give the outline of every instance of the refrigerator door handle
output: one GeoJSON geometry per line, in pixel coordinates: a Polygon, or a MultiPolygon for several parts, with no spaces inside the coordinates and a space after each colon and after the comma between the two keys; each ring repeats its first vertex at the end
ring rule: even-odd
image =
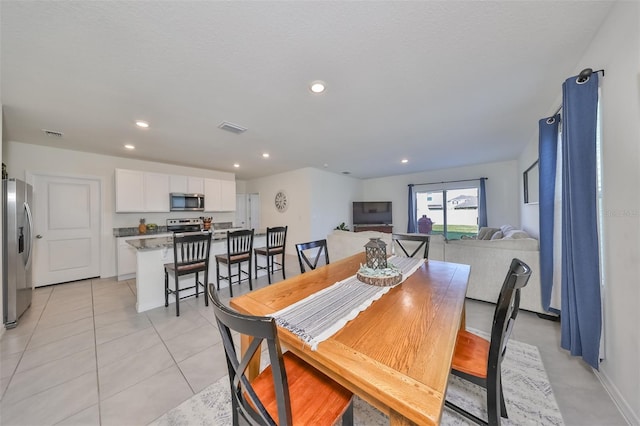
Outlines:
{"type": "Polygon", "coordinates": [[[32,261],[33,247],[33,222],[32,213],[29,204],[25,202],[24,207],[26,214],[28,222],[28,233],[27,237],[28,249],[29,249],[28,254],[26,265],[26,270],[30,269],[32,261]]]}

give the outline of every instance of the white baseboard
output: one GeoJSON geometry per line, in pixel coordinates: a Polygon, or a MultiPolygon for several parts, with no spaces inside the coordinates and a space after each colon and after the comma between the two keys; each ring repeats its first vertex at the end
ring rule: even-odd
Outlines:
{"type": "Polygon", "coordinates": [[[609,378],[607,375],[600,371],[593,369],[594,373],[612,399],[618,409],[623,417],[629,425],[640,425],[640,413],[635,413],[632,408],[618,390],[614,383],[609,378]]]}

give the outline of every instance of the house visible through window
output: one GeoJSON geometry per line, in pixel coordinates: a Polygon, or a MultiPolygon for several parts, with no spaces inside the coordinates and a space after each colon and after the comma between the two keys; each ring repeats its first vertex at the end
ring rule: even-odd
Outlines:
{"type": "Polygon", "coordinates": [[[469,236],[478,234],[478,197],[479,193],[478,186],[453,189],[433,189],[416,191],[416,217],[419,221],[425,214],[433,223],[431,234],[442,234],[448,239],[459,239],[465,235],[469,236]]]}

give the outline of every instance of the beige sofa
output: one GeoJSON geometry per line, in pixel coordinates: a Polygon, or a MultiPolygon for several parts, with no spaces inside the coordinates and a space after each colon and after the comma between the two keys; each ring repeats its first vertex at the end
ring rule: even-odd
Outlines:
{"type": "MultiPolygon", "coordinates": [[[[496,303],[505,276],[512,259],[517,258],[528,264],[532,270],[532,275],[527,286],[522,290],[520,308],[544,314],[540,301],[539,256],[539,245],[537,240],[531,238],[481,240],[459,240],[445,241],[441,235],[434,235],[431,239],[429,253],[429,259],[467,264],[471,265],[471,274],[467,294],[469,298],[496,303]]],[[[364,250],[364,245],[373,237],[379,237],[389,245],[391,244],[391,235],[373,231],[355,233],[347,231],[334,230],[327,238],[330,261],[336,261],[364,250]]]]}

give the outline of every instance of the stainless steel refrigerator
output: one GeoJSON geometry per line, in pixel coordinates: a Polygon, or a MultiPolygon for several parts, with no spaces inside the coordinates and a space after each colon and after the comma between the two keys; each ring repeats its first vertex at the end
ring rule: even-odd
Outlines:
{"type": "Polygon", "coordinates": [[[7,329],[16,327],[18,320],[31,304],[32,294],[32,274],[31,269],[33,254],[33,223],[31,209],[33,195],[32,186],[22,181],[15,179],[4,179],[2,183],[3,193],[2,205],[3,209],[3,322],[7,329]]]}

